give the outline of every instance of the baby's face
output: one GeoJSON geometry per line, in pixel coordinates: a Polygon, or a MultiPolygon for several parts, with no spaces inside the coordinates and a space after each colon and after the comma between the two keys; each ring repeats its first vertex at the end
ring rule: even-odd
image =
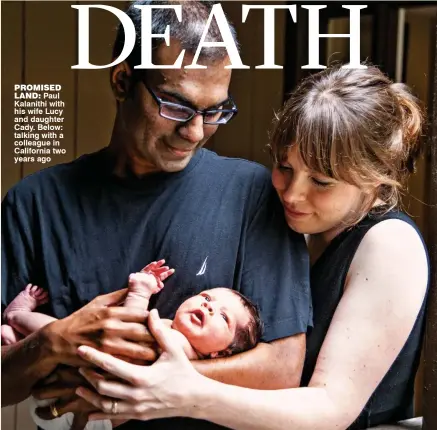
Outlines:
{"type": "Polygon", "coordinates": [[[178,308],[173,322],[172,327],[184,334],[194,349],[204,355],[212,355],[214,358],[215,353],[223,351],[231,344],[234,339],[237,328],[246,326],[249,322],[249,313],[245,308],[239,297],[230,290],[225,288],[214,288],[216,289],[207,290],[193,297],[188,299],[178,308]]]}

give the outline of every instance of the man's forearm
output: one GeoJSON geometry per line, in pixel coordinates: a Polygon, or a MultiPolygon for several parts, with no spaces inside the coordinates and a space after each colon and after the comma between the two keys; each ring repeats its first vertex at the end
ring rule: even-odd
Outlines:
{"type": "Polygon", "coordinates": [[[192,363],[198,372],[210,378],[227,384],[264,390],[271,389],[292,388],[299,387],[302,370],[305,351],[305,341],[294,336],[289,338],[276,341],[269,344],[261,343],[255,349],[227,358],[193,361],[192,363]]]}
{"type": "Polygon", "coordinates": [[[28,397],[33,386],[37,381],[46,376],[54,369],[56,365],[51,359],[48,350],[44,344],[43,336],[40,332],[36,332],[15,344],[1,347],[2,371],[2,380],[1,384],[2,392],[2,407],[20,402],[28,397]]]}

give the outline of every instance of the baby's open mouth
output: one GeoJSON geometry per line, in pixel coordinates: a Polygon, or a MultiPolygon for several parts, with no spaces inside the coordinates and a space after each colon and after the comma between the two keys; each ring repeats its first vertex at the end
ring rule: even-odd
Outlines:
{"type": "Polygon", "coordinates": [[[204,317],[204,313],[201,311],[203,310],[197,309],[199,310],[195,310],[191,313],[193,321],[197,324],[201,326],[203,325],[204,317]]]}

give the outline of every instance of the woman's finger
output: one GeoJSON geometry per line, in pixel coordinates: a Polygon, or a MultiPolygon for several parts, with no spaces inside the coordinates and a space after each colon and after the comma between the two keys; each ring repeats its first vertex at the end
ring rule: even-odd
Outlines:
{"type": "MultiPolygon", "coordinates": [[[[144,407],[142,411],[134,413],[133,412],[117,413],[115,418],[122,420],[124,419],[128,420],[132,419],[143,420],[143,421],[162,418],[173,417],[174,413],[172,409],[157,409],[152,406],[148,408],[144,407]]],[[[102,412],[94,412],[89,415],[89,421],[103,420],[110,419],[108,420],[114,419],[114,415],[102,412]]]]}
{"type": "Polygon", "coordinates": [[[135,377],[138,373],[140,366],[128,363],[103,352],[97,350],[91,347],[82,345],[78,349],[78,354],[87,361],[114,375],[131,383],[135,383],[135,377]]]}
{"type": "MultiPolygon", "coordinates": [[[[132,400],[136,400],[137,394],[136,388],[130,387],[127,388],[126,384],[116,381],[112,379],[106,379],[101,375],[89,369],[85,368],[81,368],[80,372],[86,379],[95,389],[100,395],[121,399],[132,400]]],[[[79,387],[76,391],[76,395],[80,395],[81,389],[83,387],[79,387]]]]}
{"type": "Polygon", "coordinates": [[[176,358],[188,362],[188,359],[182,347],[178,342],[174,342],[174,338],[170,335],[170,330],[165,326],[163,322],[160,318],[157,310],[153,309],[149,314],[148,323],[149,329],[162,350],[172,354],[176,358]]]}
{"type": "Polygon", "coordinates": [[[112,415],[112,420],[114,417],[114,402],[116,402],[116,417],[120,419],[120,414],[125,413],[130,413],[130,416],[132,416],[133,410],[133,405],[130,403],[122,401],[118,401],[114,399],[98,394],[84,387],[77,388],[77,395],[91,404],[98,409],[100,409],[104,414],[108,414],[112,415]]]}

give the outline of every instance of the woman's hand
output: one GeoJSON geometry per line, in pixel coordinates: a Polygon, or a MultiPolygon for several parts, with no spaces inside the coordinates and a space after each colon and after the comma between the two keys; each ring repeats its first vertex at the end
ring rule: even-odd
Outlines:
{"type": "Polygon", "coordinates": [[[81,368],[80,372],[96,390],[98,394],[84,387],[78,389],[76,393],[103,412],[90,415],[90,420],[105,419],[133,419],[144,420],[177,416],[193,416],[196,395],[200,394],[207,379],[195,371],[179,343],[172,341],[171,331],[165,327],[156,310],[152,310],[149,316],[149,328],[152,334],[158,342],[163,351],[159,359],[151,366],[141,366],[125,362],[87,346],[81,346],[78,351],[82,358],[121,379],[120,381],[109,380],[104,376],[88,368],[81,368]]]}

